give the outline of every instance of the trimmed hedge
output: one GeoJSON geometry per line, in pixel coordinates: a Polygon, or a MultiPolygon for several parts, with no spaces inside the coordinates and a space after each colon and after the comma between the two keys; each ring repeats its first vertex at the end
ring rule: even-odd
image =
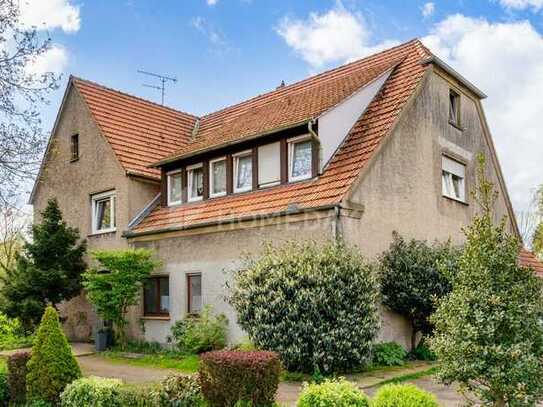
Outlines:
{"type": "Polygon", "coordinates": [[[24,403],[26,400],[26,386],[27,364],[31,356],[30,352],[19,352],[10,356],[7,361],[7,365],[8,371],[7,380],[9,391],[9,395],[11,403],[24,403]]]}
{"type": "Polygon", "coordinates": [[[122,380],[97,377],[80,378],[68,385],[60,397],[62,407],[121,407],[120,401],[119,392],[122,385],[122,380]]]}
{"type": "Polygon", "coordinates": [[[440,407],[434,395],[423,390],[411,384],[390,384],[382,387],[378,390],[373,399],[371,405],[373,407],[440,407]]]}
{"type": "Polygon", "coordinates": [[[279,356],[273,352],[248,352],[226,351],[217,351],[202,354],[199,369],[201,389],[204,397],[212,407],[232,407],[239,401],[248,401],[257,406],[273,405],[279,382],[281,367],[279,356]]]}
{"type": "Polygon", "coordinates": [[[343,379],[338,380],[327,380],[320,384],[316,384],[306,385],[301,393],[297,403],[297,407],[312,407],[316,406],[323,407],[366,407],[370,406],[369,398],[363,392],[359,390],[351,383],[343,379]]]}
{"type": "Polygon", "coordinates": [[[45,311],[38,329],[32,350],[32,355],[27,365],[28,370],[27,377],[27,400],[46,400],[54,404],[58,402],[60,395],[66,386],[81,376],[81,372],[78,363],[73,355],[69,344],[61,328],[57,311],[49,305],[45,311]]]}

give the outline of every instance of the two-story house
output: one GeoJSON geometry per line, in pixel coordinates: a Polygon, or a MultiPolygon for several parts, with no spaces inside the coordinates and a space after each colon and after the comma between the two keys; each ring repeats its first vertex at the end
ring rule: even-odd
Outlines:
{"type": "MultiPolygon", "coordinates": [[[[230,320],[230,341],[237,342],[243,335],[225,298],[226,270],[236,267],[243,253],[258,253],[263,242],[279,243],[291,239],[342,239],[357,246],[370,259],[389,247],[393,231],[418,239],[463,241],[462,227],[469,224],[477,208],[469,194],[475,182],[475,156],[482,151],[487,157],[487,174],[500,192],[496,208],[498,217],[506,216],[510,233],[519,233],[481,102],[486,95],[415,40],[200,117],[174,110],[74,77],[70,79],[31,199],[37,215],[50,197],[56,197],[68,223],[79,228],[91,248],[143,247],[152,249],[164,265],[144,286],[141,304],[131,312],[131,335],[165,343],[172,323],[189,313],[197,313],[205,303],[213,305],[216,312],[224,312],[230,320]]],[[[95,318],[83,295],[63,305],[68,334],[79,339],[89,336],[95,318]]],[[[381,339],[409,344],[409,326],[401,317],[383,309],[381,339]]],[[[536,268],[541,266],[530,253],[524,251],[521,261],[536,268]]]]}

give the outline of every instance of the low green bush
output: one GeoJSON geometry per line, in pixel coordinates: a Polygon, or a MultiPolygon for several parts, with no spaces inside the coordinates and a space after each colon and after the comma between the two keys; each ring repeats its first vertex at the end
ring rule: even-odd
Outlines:
{"type": "Polygon", "coordinates": [[[7,373],[5,372],[0,372],[0,406],[7,406],[9,401],[9,390],[7,378],[7,373]]]}
{"type": "Polygon", "coordinates": [[[250,401],[256,406],[268,406],[273,404],[278,387],[281,368],[279,357],[275,352],[251,352],[218,351],[202,354],[199,371],[200,377],[200,383],[204,397],[211,407],[232,407],[239,401],[250,401]]]}
{"type": "Polygon", "coordinates": [[[7,380],[8,384],[10,401],[13,403],[24,403],[26,399],[26,386],[27,364],[30,359],[31,354],[28,352],[19,352],[9,356],[7,363],[8,371],[7,380]]]}
{"type": "Polygon", "coordinates": [[[423,342],[421,342],[410,354],[411,359],[426,361],[433,361],[437,360],[437,357],[435,353],[423,342]]]}
{"type": "Polygon", "coordinates": [[[411,384],[389,384],[380,388],[375,395],[371,403],[371,407],[440,407],[434,395],[423,390],[411,384]]]}
{"type": "Polygon", "coordinates": [[[224,349],[226,342],[226,336],[228,321],[226,317],[222,314],[218,315],[213,315],[211,306],[205,306],[200,315],[196,316],[190,315],[179,321],[177,321],[171,329],[172,339],[180,351],[191,353],[200,353],[208,351],[224,349]]]}
{"type": "Polygon", "coordinates": [[[163,407],[192,407],[205,406],[205,404],[200,385],[197,377],[182,375],[171,375],[164,379],[152,394],[153,399],[155,400],[156,406],[163,407]]]}
{"type": "Polygon", "coordinates": [[[374,345],[373,352],[373,365],[380,366],[400,366],[404,364],[407,357],[407,353],[403,347],[395,342],[389,342],[385,343],[381,343],[374,345]]]}
{"type": "Polygon", "coordinates": [[[60,397],[62,407],[121,407],[119,400],[119,393],[123,383],[117,379],[113,379],[96,377],[80,378],[68,385],[60,397]]]}
{"type": "Polygon", "coordinates": [[[299,398],[297,403],[297,407],[313,407],[317,406],[322,407],[369,407],[369,398],[363,392],[359,390],[351,383],[343,379],[337,380],[326,380],[320,384],[315,384],[305,385],[299,398]]]}
{"type": "Polygon", "coordinates": [[[33,400],[24,404],[24,407],[55,407],[52,403],[42,400],[33,400]]]}
{"type": "Polygon", "coordinates": [[[118,405],[121,407],[162,407],[157,404],[153,396],[151,389],[145,387],[137,386],[128,386],[124,385],[118,389],[118,405]]]}

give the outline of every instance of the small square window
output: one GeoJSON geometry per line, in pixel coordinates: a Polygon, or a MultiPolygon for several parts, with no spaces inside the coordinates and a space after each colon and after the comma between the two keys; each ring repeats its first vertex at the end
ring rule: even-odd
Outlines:
{"type": "Polygon", "coordinates": [[[465,202],[466,198],[465,187],[465,165],[457,161],[451,159],[443,155],[442,160],[442,194],[447,197],[460,201],[465,202]]]}
{"type": "Polygon", "coordinates": [[[70,149],[71,161],[75,161],[79,159],[79,138],[78,134],[75,134],[71,136],[70,143],[70,149]]]}
{"type": "Polygon", "coordinates": [[[217,197],[222,196],[226,194],[226,160],[224,157],[222,158],[210,161],[210,197],[217,197]]]}
{"type": "Polygon", "coordinates": [[[297,181],[311,178],[312,172],[312,139],[305,137],[301,139],[296,139],[289,141],[289,181],[297,181]]]}
{"type": "Polygon", "coordinates": [[[460,126],[460,95],[452,89],[449,92],[449,122],[456,126],[460,126]]]}
{"type": "Polygon", "coordinates": [[[202,309],[202,283],[201,274],[188,274],[187,277],[187,298],[188,302],[187,305],[187,309],[189,314],[199,314],[202,309]]]}
{"type": "Polygon", "coordinates": [[[168,205],[173,205],[180,204],[182,200],[182,175],[180,170],[175,171],[167,174],[168,194],[168,205]]]}
{"type": "Polygon", "coordinates": [[[247,151],[234,156],[234,192],[241,192],[248,191],[252,189],[252,151],[247,151]]]}
{"type": "Polygon", "coordinates": [[[193,166],[187,167],[188,187],[188,199],[190,202],[194,201],[198,201],[203,199],[204,180],[203,177],[203,168],[202,164],[198,164],[193,166]]]}
{"type": "Polygon", "coordinates": [[[144,316],[168,316],[170,308],[169,283],[169,277],[150,277],[144,283],[144,316]]]}
{"type": "Polygon", "coordinates": [[[115,207],[115,191],[92,196],[92,233],[101,233],[112,232],[116,230],[115,207]]]}

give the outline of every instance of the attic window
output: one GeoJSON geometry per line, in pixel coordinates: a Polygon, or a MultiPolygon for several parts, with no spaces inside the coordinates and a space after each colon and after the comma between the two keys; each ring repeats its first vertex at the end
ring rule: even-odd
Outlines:
{"type": "Polygon", "coordinates": [[[70,157],[71,155],[70,161],[77,161],[79,158],[79,138],[78,134],[75,134],[71,136],[70,143],[70,157]]]}
{"type": "Polygon", "coordinates": [[[216,197],[226,195],[226,159],[227,158],[223,157],[210,161],[210,197],[216,197]]]}
{"type": "Polygon", "coordinates": [[[449,121],[452,125],[460,127],[460,95],[456,92],[450,88],[449,93],[449,121]]]}
{"type": "Polygon", "coordinates": [[[167,173],[168,199],[168,205],[173,205],[180,204],[182,200],[182,175],[181,170],[178,170],[167,173]]]}
{"type": "Polygon", "coordinates": [[[444,196],[458,201],[465,202],[465,179],[466,167],[465,165],[446,156],[442,156],[442,192],[444,196]]]}
{"type": "Polygon", "coordinates": [[[248,191],[252,189],[252,151],[248,150],[238,154],[234,156],[234,192],[241,192],[248,191]]]}
{"type": "Polygon", "coordinates": [[[292,182],[311,178],[312,172],[312,139],[308,136],[302,136],[289,140],[289,161],[288,165],[289,169],[289,181],[292,182]]]}
{"type": "Polygon", "coordinates": [[[115,191],[111,191],[95,195],[92,196],[92,233],[96,234],[112,232],[116,230],[115,207],[115,191]]]}
{"type": "Polygon", "coordinates": [[[188,187],[188,202],[203,200],[204,178],[203,167],[202,163],[187,167],[188,187]]]}

